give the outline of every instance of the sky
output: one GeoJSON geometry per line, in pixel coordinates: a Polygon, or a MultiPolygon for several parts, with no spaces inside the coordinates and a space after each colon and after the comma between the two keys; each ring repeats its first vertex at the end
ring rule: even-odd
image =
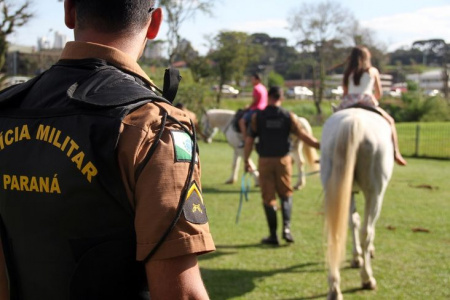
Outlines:
{"type": "MultiPolygon", "coordinates": [[[[409,47],[415,40],[438,38],[450,43],[450,0],[334,0],[344,8],[348,9],[365,28],[370,28],[375,34],[376,40],[383,44],[388,51],[393,51],[401,47],[409,47]]],[[[272,37],[283,37],[287,39],[289,45],[295,45],[297,40],[295,34],[288,29],[288,19],[294,11],[298,11],[304,3],[310,3],[317,0],[216,0],[212,17],[198,13],[194,19],[190,19],[184,22],[180,35],[190,41],[194,47],[203,55],[207,52],[207,37],[215,36],[219,31],[242,31],[250,34],[263,32],[272,37]]],[[[8,37],[8,41],[14,44],[36,46],[38,38],[44,36],[53,41],[54,31],[66,34],[68,41],[73,40],[73,32],[64,26],[63,3],[56,0],[31,0],[33,4],[32,9],[36,16],[27,24],[8,37]]],[[[163,23],[158,38],[163,39],[168,27],[163,23]]],[[[12,0],[21,4],[23,0],[12,0]]]]}

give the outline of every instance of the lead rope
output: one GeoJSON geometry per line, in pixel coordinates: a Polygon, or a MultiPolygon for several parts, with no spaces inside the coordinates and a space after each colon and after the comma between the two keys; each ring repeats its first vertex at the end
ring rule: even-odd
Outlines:
{"type": "Polygon", "coordinates": [[[241,187],[239,204],[236,219],[236,224],[238,224],[242,208],[243,200],[248,201],[248,192],[250,191],[250,187],[251,181],[249,173],[245,172],[242,176],[241,181],[241,187]]]}

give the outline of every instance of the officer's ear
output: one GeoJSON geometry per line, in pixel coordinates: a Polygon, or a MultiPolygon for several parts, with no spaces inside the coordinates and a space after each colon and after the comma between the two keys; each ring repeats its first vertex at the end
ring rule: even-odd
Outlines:
{"type": "Polygon", "coordinates": [[[75,5],[73,0],[65,0],[64,3],[64,10],[65,22],[66,26],[70,29],[75,29],[76,13],[75,5]]]}
{"type": "Polygon", "coordinates": [[[162,9],[160,8],[156,8],[152,13],[151,20],[148,28],[147,31],[146,37],[151,40],[152,39],[156,38],[157,35],[159,31],[162,21],[162,9]]]}

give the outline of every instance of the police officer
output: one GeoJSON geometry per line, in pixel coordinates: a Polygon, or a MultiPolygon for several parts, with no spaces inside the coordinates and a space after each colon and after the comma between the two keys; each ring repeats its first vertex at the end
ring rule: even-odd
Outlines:
{"type": "Polygon", "coordinates": [[[263,205],[269,228],[270,234],[267,238],[262,239],[262,244],[268,244],[279,245],[277,233],[277,216],[276,214],[277,206],[276,193],[280,197],[283,222],[282,238],[289,243],[294,242],[290,229],[293,190],[291,186],[292,165],[291,158],[289,154],[290,144],[290,134],[294,134],[312,147],[319,148],[320,146],[319,142],[305,131],[302,126],[293,113],[289,112],[281,107],[282,97],[282,90],[278,87],[270,87],[268,94],[268,106],[263,110],[256,113],[252,116],[251,123],[248,130],[248,135],[245,142],[244,155],[246,171],[251,171],[249,160],[253,147],[255,138],[260,137],[256,147],[259,157],[258,167],[260,174],[260,185],[263,201],[263,205]]]}
{"type": "Polygon", "coordinates": [[[93,0],[65,0],[65,24],[74,31],[75,41],[67,44],[59,61],[43,74],[23,84],[12,87],[0,94],[0,162],[2,171],[0,189],[0,233],[2,240],[0,255],[0,288],[8,287],[11,299],[25,300],[34,299],[58,300],[123,299],[207,299],[208,295],[201,279],[196,255],[215,250],[201,193],[200,166],[194,131],[187,115],[155,92],[156,88],[137,62],[147,41],[156,37],[162,20],[162,10],[153,6],[155,1],[93,0]],[[9,283],[2,272],[6,263],[9,283]]]}

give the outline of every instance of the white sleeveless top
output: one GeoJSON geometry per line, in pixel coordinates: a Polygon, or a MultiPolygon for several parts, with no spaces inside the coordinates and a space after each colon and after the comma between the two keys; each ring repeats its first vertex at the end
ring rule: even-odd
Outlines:
{"type": "Polygon", "coordinates": [[[338,110],[353,106],[357,104],[366,106],[377,107],[379,104],[373,93],[373,90],[375,82],[375,77],[378,71],[377,69],[373,69],[369,70],[375,76],[373,76],[368,72],[364,72],[361,77],[359,85],[355,85],[353,79],[353,74],[350,74],[349,79],[348,88],[348,92],[343,98],[338,108],[338,110]]]}
{"type": "Polygon", "coordinates": [[[358,94],[363,95],[361,94],[371,95],[373,94],[373,90],[375,81],[374,77],[370,76],[369,72],[364,72],[361,77],[359,85],[355,85],[354,82],[353,78],[353,74],[350,74],[349,78],[348,93],[349,94],[358,94]]]}

